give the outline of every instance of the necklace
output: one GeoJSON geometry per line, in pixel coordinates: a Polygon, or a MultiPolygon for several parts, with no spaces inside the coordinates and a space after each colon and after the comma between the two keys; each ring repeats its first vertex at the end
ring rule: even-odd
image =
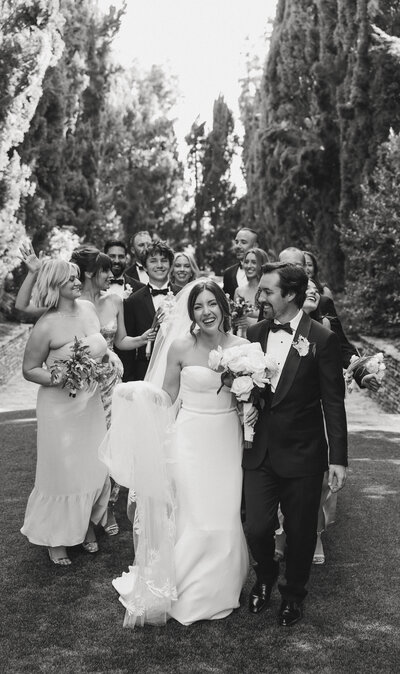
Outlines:
{"type": "Polygon", "coordinates": [[[56,311],[56,315],[60,317],[67,318],[78,317],[79,315],[79,313],[70,313],[66,312],[56,311]]]}

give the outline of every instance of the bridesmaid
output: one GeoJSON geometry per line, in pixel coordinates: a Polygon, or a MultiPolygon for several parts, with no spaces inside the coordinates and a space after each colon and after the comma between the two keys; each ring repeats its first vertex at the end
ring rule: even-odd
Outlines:
{"type": "MultiPolygon", "coordinates": [[[[106,468],[98,458],[98,448],[106,432],[105,415],[96,383],[82,390],[78,390],[75,398],[70,397],[67,388],[62,388],[62,374],[53,379],[50,370],[55,361],[69,358],[74,339],[79,338],[89,349],[90,356],[100,362],[107,352],[107,344],[100,332],[100,324],[94,308],[90,303],[80,300],[81,288],[77,266],[62,260],[47,260],[42,264],[33,293],[33,301],[38,306],[45,307],[46,311],[33,328],[24,352],[23,373],[25,378],[40,385],[37,402],[37,460],[35,485],[28,501],[22,532],[33,544],[47,546],[50,559],[55,564],[65,566],[71,564],[65,547],[81,544],[87,552],[94,553],[98,548],[93,525],[106,523],[110,484],[106,468]]],[[[108,354],[111,361],[115,363],[115,354],[108,354]]]]}
{"type": "MultiPolygon", "coordinates": [[[[77,265],[82,285],[81,299],[88,300],[94,307],[100,321],[101,328],[100,332],[106,340],[109,350],[113,351],[114,346],[121,350],[131,350],[144,345],[149,340],[153,341],[156,335],[156,331],[148,330],[140,336],[132,337],[126,335],[123,313],[123,300],[115,294],[103,294],[110,286],[110,281],[113,277],[111,270],[112,262],[110,258],[93,246],[87,245],[74,249],[70,261],[77,265]]],[[[32,289],[41,264],[34,252],[32,246],[29,244],[21,249],[21,255],[28,268],[28,274],[22,285],[17,297],[16,308],[36,317],[42,315],[46,309],[42,307],[32,307],[30,302],[32,289]]],[[[102,365],[104,376],[100,385],[100,393],[106,416],[106,424],[108,429],[111,422],[111,407],[113,388],[122,380],[123,368],[120,359],[114,354],[113,364],[109,363],[102,365]]],[[[111,536],[118,534],[119,530],[114,511],[119,493],[119,486],[114,483],[110,498],[107,521],[104,528],[107,534],[111,536]]]]}
{"type": "Polygon", "coordinates": [[[236,331],[245,333],[248,327],[259,321],[259,308],[256,307],[256,297],[260,278],[262,273],[261,270],[263,264],[269,261],[267,253],[263,250],[259,248],[252,248],[244,255],[242,264],[246,277],[246,283],[235,289],[234,300],[236,302],[240,298],[247,301],[253,307],[253,311],[251,311],[240,319],[236,320],[234,327],[236,331]]]}
{"type": "Polygon", "coordinates": [[[200,271],[193,255],[189,252],[177,252],[174,256],[170,274],[170,278],[171,284],[178,286],[179,288],[183,288],[188,283],[198,278],[200,274],[200,271]]]}

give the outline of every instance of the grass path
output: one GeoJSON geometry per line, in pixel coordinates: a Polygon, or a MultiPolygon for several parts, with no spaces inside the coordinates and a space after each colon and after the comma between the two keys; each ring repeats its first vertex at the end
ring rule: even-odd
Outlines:
{"type": "Polygon", "coordinates": [[[2,568],[0,612],[2,627],[0,646],[4,672],[15,674],[52,673],[164,674],[237,673],[273,674],[277,673],[360,674],[366,672],[392,673],[400,671],[400,629],[398,617],[400,602],[399,494],[400,470],[399,433],[375,431],[356,432],[350,435],[351,468],[348,485],[339,498],[337,524],[330,528],[325,539],[327,565],[313,568],[303,622],[288,631],[275,625],[280,596],[274,591],[270,608],[258,617],[250,616],[246,609],[247,592],[252,583],[251,576],[245,589],[241,608],[224,621],[198,623],[186,628],[171,620],[165,628],[147,627],[133,631],[122,629],[123,611],[110,580],[128,566],[132,556],[130,528],[123,511],[124,497],[120,505],[121,535],[110,539],[99,533],[101,553],[89,556],[78,547],[72,550],[73,567],[62,569],[51,566],[44,549],[30,545],[19,532],[28,496],[33,483],[35,460],[35,422],[32,412],[11,412],[0,415],[1,453],[1,550],[2,568]]]}

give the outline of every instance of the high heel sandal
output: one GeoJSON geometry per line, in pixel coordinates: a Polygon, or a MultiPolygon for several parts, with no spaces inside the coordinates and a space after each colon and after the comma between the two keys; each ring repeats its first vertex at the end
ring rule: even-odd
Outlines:
{"type": "Polygon", "coordinates": [[[109,518],[113,520],[109,525],[108,523],[104,526],[104,530],[107,535],[109,536],[113,536],[118,534],[119,532],[119,526],[116,520],[115,519],[115,515],[113,510],[109,510],[109,518]]]}
{"type": "Polygon", "coordinates": [[[68,566],[72,564],[72,563],[68,556],[64,556],[59,558],[55,558],[52,556],[52,552],[53,548],[47,548],[49,558],[55,565],[60,566],[68,566]]]}

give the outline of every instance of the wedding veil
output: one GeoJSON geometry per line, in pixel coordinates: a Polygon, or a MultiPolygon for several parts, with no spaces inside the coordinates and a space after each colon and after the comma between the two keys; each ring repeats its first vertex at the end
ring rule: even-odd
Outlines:
{"type": "Polygon", "coordinates": [[[120,595],[120,600],[126,609],[124,626],[134,627],[138,623],[162,624],[166,622],[172,602],[177,598],[175,580],[174,556],[175,534],[175,512],[176,506],[173,480],[171,476],[171,461],[170,448],[173,441],[173,425],[179,405],[179,398],[173,406],[168,394],[162,390],[167,363],[168,351],[173,341],[189,332],[190,322],[187,305],[190,292],[195,285],[208,279],[200,278],[186,285],[177,295],[175,303],[161,326],[156,339],[145,381],[135,381],[117,385],[113,394],[111,427],[99,450],[100,459],[108,466],[110,474],[118,483],[136,492],[136,508],[133,526],[135,559],[129,571],[113,581],[113,585],[120,595]]]}

